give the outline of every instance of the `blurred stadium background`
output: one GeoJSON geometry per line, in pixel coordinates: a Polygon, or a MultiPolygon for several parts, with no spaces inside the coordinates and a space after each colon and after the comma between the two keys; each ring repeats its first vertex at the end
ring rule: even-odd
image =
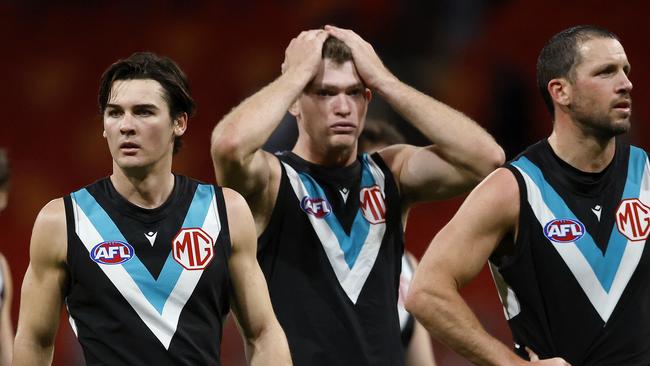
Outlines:
{"type": "MultiPolygon", "coordinates": [[[[496,137],[510,159],[524,147],[550,133],[551,123],[535,85],[535,63],[538,51],[551,35],[572,25],[588,23],[607,27],[620,36],[632,66],[634,109],[632,130],[627,139],[647,150],[650,146],[650,104],[646,104],[650,87],[647,17],[648,4],[642,1],[588,1],[464,0],[254,1],[180,1],[86,1],[0,0],[0,31],[2,83],[0,90],[0,147],[7,148],[13,169],[12,190],[8,209],[0,215],[0,250],[8,257],[14,276],[13,318],[17,322],[20,286],[28,261],[28,246],[32,223],[42,205],[110,173],[111,159],[103,139],[96,101],[99,75],[109,64],[138,50],[149,50],[175,59],[188,75],[199,112],[191,119],[182,151],[175,159],[175,172],[213,183],[214,178],[209,151],[209,137],[214,124],[241,100],[278,76],[287,43],[302,30],[332,24],[353,29],[373,45],[388,67],[402,80],[468,114],[496,137]]],[[[412,210],[406,235],[408,249],[420,258],[435,233],[450,219],[463,198],[423,205],[412,210]]],[[[484,270],[478,279],[463,290],[463,294],[490,332],[509,343],[510,335],[489,273],[484,270]]],[[[77,343],[67,321],[67,314],[62,314],[54,365],[82,365],[77,343]]],[[[398,127],[415,145],[426,142],[376,97],[371,104],[370,115],[387,119],[398,127]]],[[[226,330],[222,359],[225,366],[244,364],[239,337],[232,323],[226,330]]],[[[436,359],[441,366],[468,365],[461,358],[435,342],[436,359]]]]}

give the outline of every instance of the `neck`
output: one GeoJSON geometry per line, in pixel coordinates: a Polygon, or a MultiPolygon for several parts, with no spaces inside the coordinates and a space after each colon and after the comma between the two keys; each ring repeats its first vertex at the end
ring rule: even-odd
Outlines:
{"type": "Polygon", "coordinates": [[[357,142],[352,146],[338,146],[334,147],[330,146],[318,146],[312,143],[308,143],[299,137],[298,141],[291,151],[303,159],[311,163],[323,166],[337,166],[344,167],[353,163],[357,157],[357,142]]]}
{"type": "Polygon", "coordinates": [[[548,139],[549,143],[553,150],[561,159],[577,169],[586,172],[600,172],[608,166],[614,157],[616,140],[614,136],[604,138],[595,136],[588,133],[579,127],[577,123],[572,121],[556,120],[552,134],[548,139]]]}
{"type": "Polygon", "coordinates": [[[123,169],[117,166],[114,161],[113,173],[110,177],[112,183],[118,193],[128,201],[137,206],[149,209],[161,206],[170,196],[174,186],[174,176],[171,172],[171,166],[167,169],[160,169],[149,171],[140,168],[136,169],[123,169]]]}

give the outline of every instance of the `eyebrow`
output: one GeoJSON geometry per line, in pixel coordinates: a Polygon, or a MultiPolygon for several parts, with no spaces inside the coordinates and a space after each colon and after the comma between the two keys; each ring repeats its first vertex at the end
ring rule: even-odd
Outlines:
{"type": "Polygon", "coordinates": [[[308,90],[316,90],[320,89],[331,90],[344,90],[361,89],[365,87],[360,81],[359,83],[356,83],[349,86],[342,87],[332,84],[313,84],[308,87],[308,90]]]}
{"type": "MultiPolygon", "coordinates": [[[[150,104],[144,103],[146,104],[137,104],[133,106],[133,109],[154,109],[158,110],[159,109],[156,105],[152,104],[150,104]]],[[[106,106],[106,109],[110,108],[121,109],[122,109],[122,106],[117,104],[108,103],[106,106]]]]}

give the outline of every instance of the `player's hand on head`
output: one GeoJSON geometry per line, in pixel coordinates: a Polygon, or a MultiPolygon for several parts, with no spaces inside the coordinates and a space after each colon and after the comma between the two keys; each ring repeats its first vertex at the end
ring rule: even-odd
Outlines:
{"type": "Polygon", "coordinates": [[[285,51],[285,58],[281,66],[281,70],[283,74],[291,70],[308,73],[315,76],[322,59],[322,50],[323,44],[329,35],[322,29],[316,29],[301,32],[298,36],[292,39],[285,51]]]}
{"type": "Polygon", "coordinates": [[[535,365],[546,366],[572,366],[563,359],[558,357],[550,359],[546,359],[540,360],[539,356],[533,351],[529,348],[525,346],[525,349],[529,355],[530,363],[535,365]]]}
{"type": "Polygon", "coordinates": [[[326,24],[325,29],[328,34],[333,36],[344,42],[351,49],[355,65],[359,75],[368,87],[375,89],[379,87],[380,83],[388,78],[395,78],[385,66],[370,43],[366,41],[353,31],[326,24]]]}

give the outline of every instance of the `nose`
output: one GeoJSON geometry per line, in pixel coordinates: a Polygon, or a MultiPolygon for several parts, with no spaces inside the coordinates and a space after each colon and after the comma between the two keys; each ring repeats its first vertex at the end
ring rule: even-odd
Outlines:
{"type": "Polygon", "coordinates": [[[351,112],[351,103],[348,97],[345,93],[339,93],[334,97],[333,106],[335,114],[343,116],[348,116],[351,112]]]}
{"type": "Polygon", "coordinates": [[[120,132],[123,134],[130,135],[135,133],[135,120],[132,114],[128,113],[124,113],[123,117],[121,118],[119,126],[120,128],[120,132]]]}
{"type": "Polygon", "coordinates": [[[619,85],[617,92],[620,93],[630,93],[633,88],[633,85],[629,78],[627,74],[623,73],[622,72],[621,82],[619,85]]]}

